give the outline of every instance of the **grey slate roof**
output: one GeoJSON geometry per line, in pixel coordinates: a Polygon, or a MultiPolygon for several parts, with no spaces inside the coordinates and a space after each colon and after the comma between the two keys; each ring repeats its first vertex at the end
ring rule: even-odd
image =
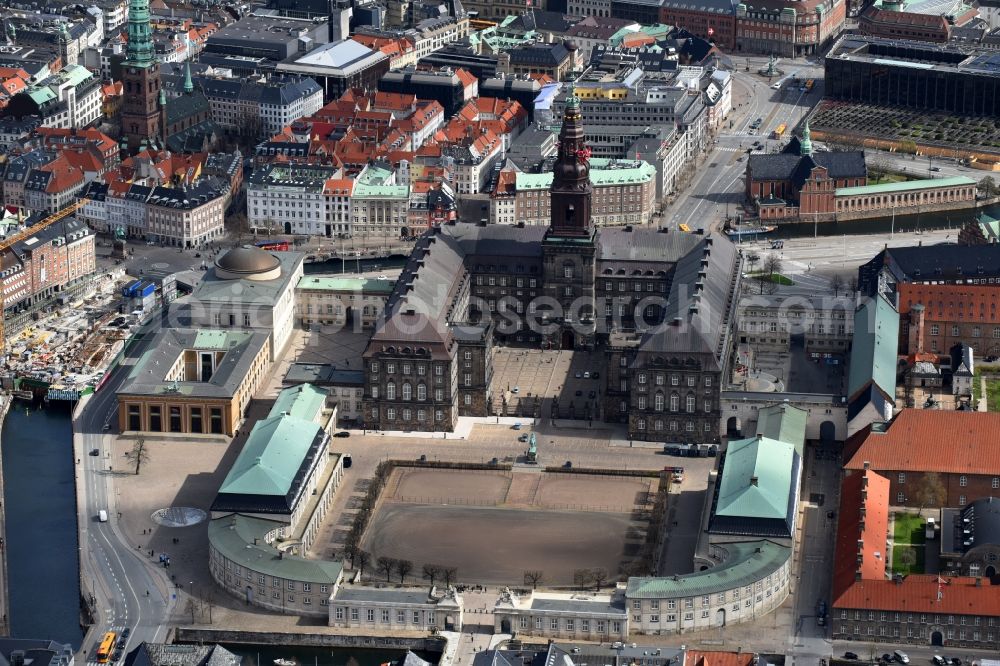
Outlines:
{"type": "Polygon", "coordinates": [[[413,604],[423,604],[434,603],[429,596],[428,591],[424,589],[402,588],[384,588],[339,586],[331,603],[361,601],[372,603],[413,604]]]}
{"type": "Polygon", "coordinates": [[[986,497],[973,502],[961,510],[961,522],[956,526],[957,530],[969,530],[969,534],[963,534],[964,538],[960,538],[958,542],[963,544],[963,551],[984,546],[995,546],[1000,545],[1000,497],[986,497]],[[972,540],[970,545],[964,547],[964,540],[972,540]]]}
{"type": "Polygon", "coordinates": [[[623,618],[627,615],[624,603],[619,599],[610,601],[594,599],[558,599],[533,597],[530,601],[529,605],[532,610],[551,612],[584,613],[591,615],[598,615],[619,616],[623,618]]]}
{"type": "MultiPolygon", "coordinates": [[[[748,164],[749,171],[755,180],[784,180],[795,181],[802,176],[803,162],[806,166],[811,163],[826,168],[830,177],[834,179],[845,178],[865,178],[867,173],[863,151],[831,151],[829,152],[818,152],[806,157],[790,153],[764,154],[755,154],[750,156],[748,164]]],[[[802,186],[800,181],[795,187],[802,186]]],[[[809,171],[804,171],[806,177],[809,171]]]]}
{"type": "Polygon", "coordinates": [[[200,331],[191,329],[161,329],[145,352],[138,358],[129,376],[118,391],[121,395],[165,395],[176,394],[186,397],[231,398],[249,371],[253,360],[267,342],[268,335],[261,332],[225,331],[227,344],[225,356],[208,382],[177,382],[175,392],[173,383],[165,380],[166,373],[186,348],[199,348],[196,344],[200,331]]]}
{"type": "Polygon", "coordinates": [[[654,352],[686,351],[709,353],[718,364],[725,361],[721,357],[730,333],[729,318],[735,296],[734,276],[738,274],[739,256],[733,243],[723,236],[712,235],[704,237],[697,249],[686,254],[678,260],[672,280],[663,323],[653,328],[644,335],[640,345],[641,351],[654,352]],[[703,288],[696,288],[699,281],[703,288]]]}
{"type": "Polygon", "coordinates": [[[979,277],[1000,275],[1000,244],[962,246],[955,244],[930,245],[890,248],[877,255],[882,258],[887,254],[903,276],[911,280],[950,279],[973,276],[979,277]]]}
{"type": "MultiPolygon", "coordinates": [[[[630,231],[625,231],[629,227],[600,229],[598,236],[598,262],[628,261],[649,262],[675,262],[699,245],[703,238],[693,234],[671,232],[664,234],[653,228],[634,228],[630,231]]],[[[598,265],[598,274],[603,267],[598,265]]]]}
{"type": "Polygon", "coordinates": [[[569,50],[560,42],[552,44],[536,44],[520,46],[509,51],[510,61],[512,65],[548,67],[555,67],[564,62],[569,56],[569,50]]]}
{"type": "Polygon", "coordinates": [[[126,666],[239,666],[241,658],[219,645],[188,645],[148,643],[144,642],[129,654],[126,660],[126,666]]]}

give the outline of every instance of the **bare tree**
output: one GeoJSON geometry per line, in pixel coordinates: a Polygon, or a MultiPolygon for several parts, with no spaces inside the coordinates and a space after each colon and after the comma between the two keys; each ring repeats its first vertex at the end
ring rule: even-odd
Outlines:
{"type": "MultiPolygon", "coordinates": [[[[357,569],[359,573],[364,574],[364,571],[370,563],[372,556],[368,551],[359,548],[355,549],[353,557],[357,565],[357,569]]],[[[354,564],[352,561],[352,568],[354,564]]]]}
{"type": "Polygon", "coordinates": [[[915,549],[911,547],[907,547],[903,548],[895,548],[893,556],[897,561],[894,563],[901,568],[905,567],[908,571],[912,569],[917,562],[917,558],[915,549]]]}
{"type": "Polygon", "coordinates": [[[446,587],[450,587],[457,579],[457,568],[453,567],[440,567],[440,574],[444,582],[446,587]]]}
{"type": "Polygon", "coordinates": [[[523,577],[525,585],[531,585],[533,590],[544,581],[544,572],[537,570],[524,571],[523,577]]]}
{"type": "Polygon", "coordinates": [[[593,572],[589,569],[578,569],[574,571],[574,584],[581,589],[587,588],[591,584],[593,583],[593,572]]]}
{"type": "Polygon", "coordinates": [[[857,294],[859,288],[859,284],[858,280],[857,275],[852,275],[850,279],[848,280],[847,287],[851,295],[857,294]]]}
{"type": "Polygon", "coordinates": [[[395,560],[391,558],[383,556],[379,556],[376,563],[379,571],[385,574],[386,578],[386,582],[389,582],[391,574],[395,568],[396,564],[395,560]]]}
{"type": "Polygon", "coordinates": [[[889,172],[891,168],[891,163],[886,157],[877,155],[870,157],[866,160],[869,177],[876,183],[884,178],[889,172]]]}
{"type": "Polygon", "coordinates": [[[215,594],[214,589],[209,589],[206,593],[204,602],[208,612],[208,623],[213,625],[213,617],[212,613],[215,603],[215,594]]]}
{"type": "Polygon", "coordinates": [[[424,564],[422,567],[422,578],[429,580],[430,587],[433,587],[436,579],[442,574],[440,566],[432,564],[424,564]]]}
{"type": "Polygon", "coordinates": [[[753,273],[756,265],[760,262],[760,256],[755,252],[750,251],[746,255],[746,261],[750,268],[750,273],[753,273]]]}
{"type": "Polygon", "coordinates": [[[986,196],[994,196],[997,192],[997,187],[995,179],[991,176],[986,176],[978,182],[977,188],[986,196]]]}
{"type": "Polygon", "coordinates": [[[831,288],[835,296],[839,296],[839,292],[844,289],[845,284],[843,278],[838,274],[834,274],[831,279],[831,288]]]}
{"type": "Polygon", "coordinates": [[[780,274],[783,265],[780,257],[773,253],[767,255],[764,261],[763,269],[772,279],[775,274],[780,274]]]}
{"type": "Polygon", "coordinates": [[[197,608],[197,604],[193,598],[189,598],[185,606],[185,610],[190,613],[190,623],[193,624],[195,623],[195,615],[197,608]]]}
{"type": "Polygon", "coordinates": [[[920,506],[921,511],[927,507],[937,508],[942,506],[946,502],[947,496],[947,491],[939,473],[935,472],[926,472],[921,480],[917,485],[915,493],[920,506]]]}
{"type": "Polygon", "coordinates": [[[139,475],[141,465],[149,461],[150,457],[143,437],[138,437],[135,441],[131,450],[125,453],[126,458],[135,464],[135,475],[139,475]]]}
{"type": "Polygon", "coordinates": [[[591,572],[592,577],[595,587],[595,591],[599,591],[607,582],[609,578],[609,573],[604,567],[592,569],[591,572]]]}
{"type": "Polygon", "coordinates": [[[405,577],[411,573],[414,567],[414,565],[412,561],[404,559],[400,559],[395,562],[396,573],[399,575],[401,585],[404,581],[405,577]]]}

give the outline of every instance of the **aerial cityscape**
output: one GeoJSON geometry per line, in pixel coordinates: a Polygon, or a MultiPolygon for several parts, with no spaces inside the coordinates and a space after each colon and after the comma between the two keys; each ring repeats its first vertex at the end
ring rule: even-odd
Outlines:
{"type": "Polygon", "coordinates": [[[0,0],[0,666],[1000,666],[1000,2],[993,0],[233,0],[0,0]]]}

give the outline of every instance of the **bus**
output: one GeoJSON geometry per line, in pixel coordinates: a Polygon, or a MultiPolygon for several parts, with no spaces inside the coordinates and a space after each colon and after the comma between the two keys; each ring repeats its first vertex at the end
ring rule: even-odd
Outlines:
{"type": "Polygon", "coordinates": [[[783,136],[783,135],[786,130],[786,124],[782,122],[773,132],[773,138],[777,139],[783,136]]]}
{"type": "Polygon", "coordinates": [[[813,88],[814,84],[814,80],[812,79],[808,79],[805,83],[805,92],[811,92],[813,88]]]}
{"type": "Polygon", "coordinates": [[[264,250],[279,251],[289,251],[289,241],[277,240],[256,241],[255,246],[264,250]]]}
{"type": "Polygon", "coordinates": [[[97,651],[97,659],[98,663],[107,663],[115,649],[116,640],[116,636],[115,632],[107,632],[104,636],[97,651]]]}

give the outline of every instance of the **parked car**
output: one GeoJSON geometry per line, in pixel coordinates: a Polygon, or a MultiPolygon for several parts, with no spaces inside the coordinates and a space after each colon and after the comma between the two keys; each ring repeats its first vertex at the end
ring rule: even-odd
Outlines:
{"type": "Polygon", "coordinates": [[[596,391],[592,390],[591,389],[588,393],[588,398],[593,399],[597,398],[596,397],[596,391]]]}
{"type": "Polygon", "coordinates": [[[941,171],[940,167],[930,167],[929,171],[934,172],[939,172],[941,171]]]}
{"type": "Polygon", "coordinates": [[[591,378],[597,380],[595,379],[599,379],[600,375],[599,372],[596,371],[591,374],[591,378]]]}
{"type": "Polygon", "coordinates": [[[529,438],[528,434],[523,434],[518,437],[518,441],[524,443],[522,442],[527,442],[529,438]]]}
{"type": "Polygon", "coordinates": [[[844,653],[844,658],[850,660],[857,660],[859,656],[855,653],[849,651],[844,653]]]}
{"type": "Polygon", "coordinates": [[[514,386],[511,390],[512,393],[514,394],[518,394],[520,389],[519,390],[519,386],[514,386]]]}
{"type": "Polygon", "coordinates": [[[512,427],[512,429],[516,430],[520,430],[522,426],[522,424],[518,422],[519,423],[515,423],[512,427]]]}
{"type": "Polygon", "coordinates": [[[963,662],[960,658],[954,657],[950,657],[952,658],[946,658],[951,666],[961,666],[963,662]]]}
{"type": "Polygon", "coordinates": [[[340,431],[336,433],[335,433],[334,437],[343,438],[351,437],[350,436],[350,432],[346,431],[340,431]]]}
{"type": "Polygon", "coordinates": [[[591,374],[589,371],[585,371],[583,374],[583,378],[587,378],[588,380],[591,376],[591,374]]]}
{"type": "Polygon", "coordinates": [[[897,662],[904,664],[909,664],[910,660],[907,654],[900,650],[895,650],[893,656],[897,662]]]}
{"type": "Polygon", "coordinates": [[[582,390],[578,390],[574,392],[576,397],[581,397],[583,394],[582,390]]]}
{"type": "Polygon", "coordinates": [[[886,653],[881,656],[881,661],[887,663],[891,663],[893,660],[893,656],[887,653],[886,653]]]}
{"type": "Polygon", "coordinates": [[[92,456],[98,456],[101,454],[100,453],[99,449],[95,448],[91,450],[90,449],[89,455],[92,456]]]}
{"type": "Polygon", "coordinates": [[[575,376],[575,378],[579,379],[582,378],[583,375],[581,371],[576,371],[575,376]]]}
{"type": "Polygon", "coordinates": [[[126,627],[122,630],[121,635],[127,639],[130,635],[131,631],[130,627],[126,627]]]}
{"type": "Polygon", "coordinates": [[[945,666],[946,662],[942,656],[938,655],[934,655],[931,660],[936,666],[945,666]]]}

